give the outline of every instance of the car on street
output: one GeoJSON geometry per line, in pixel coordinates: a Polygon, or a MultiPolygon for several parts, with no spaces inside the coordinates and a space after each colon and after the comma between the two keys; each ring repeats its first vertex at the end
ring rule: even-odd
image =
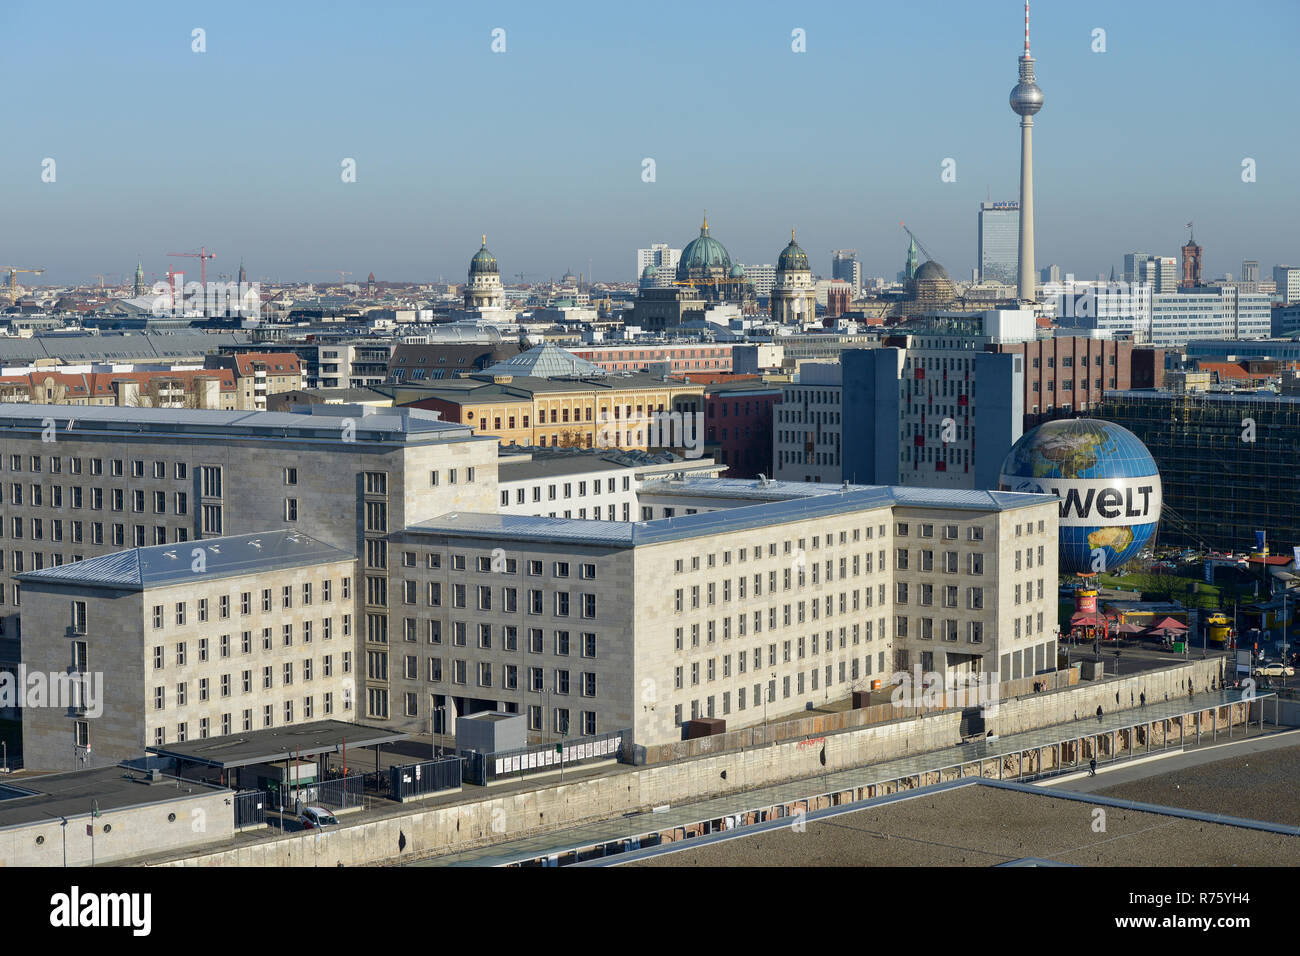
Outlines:
{"type": "Polygon", "coordinates": [[[338,820],[332,813],[323,807],[315,806],[305,807],[300,816],[300,822],[304,829],[317,829],[338,825],[338,820]]]}
{"type": "Polygon", "coordinates": [[[1290,665],[1279,662],[1271,662],[1255,668],[1255,674],[1264,676],[1275,677],[1293,677],[1295,673],[1294,668],[1290,665]]]}

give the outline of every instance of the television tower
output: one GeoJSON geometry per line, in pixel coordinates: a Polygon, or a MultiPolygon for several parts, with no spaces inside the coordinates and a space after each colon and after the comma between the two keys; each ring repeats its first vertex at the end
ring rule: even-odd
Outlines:
{"type": "Polygon", "coordinates": [[[1018,298],[1032,302],[1035,298],[1035,277],[1033,201],[1032,141],[1033,117],[1042,107],[1044,96],[1035,81],[1034,62],[1030,52],[1029,29],[1029,1],[1025,1],[1025,37],[1024,52],[1019,61],[1019,82],[1010,93],[1010,105],[1014,112],[1021,116],[1021,167],[1019,221],[1018,278],[1018,298]]]}

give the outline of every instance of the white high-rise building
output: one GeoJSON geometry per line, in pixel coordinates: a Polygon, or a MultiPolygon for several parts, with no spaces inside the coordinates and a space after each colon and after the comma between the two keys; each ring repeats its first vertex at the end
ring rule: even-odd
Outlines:
{"type": "Polygon", "coordinates": [[[658,285],[662,287],[670,286],[675,275],[682,250],[671,248],[667,243],[654,243],[650,247],[637,250],[637,258],[636,275],[639,280],[647,266],[653,265],[657,273],[658,285]]]}
{"type": "Polygon", "coordinates": [[[843,480],[841,453],[842,417],[842,367],[839,363],[809,362],[802,365],[796,382],[782,386],[782,402],[774,409],[775,419],[773,426],[775,477],[779,480],[838,484],[843,480]]]}
{"type": "Polygon", "coordinates": [[[1273,267],[1273,277],[1276,295],[1281,298],[1283,303],[1300,302],[1300,267],[1285,265],[1281,265],[1273,267]]]}
{"type": "Polygon", "coordinates": [[[833,250],[832,257],[832,278],[848,282],[852,287],[852,296],[855,300],[860,296],[862,285],[862,272],[857,250],[853,249],[833,250]]]}
{"type": "Polygon", "coordinates": [[[769,296],[776,281],[776,267],[772,264],[741,264],[746,278],[753,286],[757,296],[769,296]]]}
{"type": "Polygon", "coordinates": [[[1267,338],[1271,333],[1272,319],[1270,297],[1262,293],[1245,293],[1234,287],[1211,287],[1202,289],[1156,294],[1152,296],[1151,315],[1151,343],[1157,346],[1181,344],[1194,339],[1240,339],[1267,338]]]}

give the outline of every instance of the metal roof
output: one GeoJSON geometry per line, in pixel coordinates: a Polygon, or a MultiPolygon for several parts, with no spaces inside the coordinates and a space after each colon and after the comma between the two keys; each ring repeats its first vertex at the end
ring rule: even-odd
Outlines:
{"type": "Polygon", "coordinates": [[[409,738],[410,733],[335,720],[321,720],[313,722],[144,748],[150,753],[217,768],[227,769],[300,757],[307,758],[342,752],[348,748],[368,748],[409,738]]]}
{"type": "MultiPolygon", "coordinates": [[[[900,505],[984,511],[997,511],[1056,502],[1055,496],[996,492],[954,491],[877,486],[851,486],[848,490],[811,483],[773,482],[762,490],[779,485],[778,494],[764,497],[754,494],[755,504],[634,523],[465,512],[448,513],[408,527],[407,533],[528,540],[622,548],[640,546],[900,505]]],[[[720,486],[712,497],[723,499],[743,496],[733,486],[747,486],[756,491],[757,482],[706,478],[694,480],[656,483],[681,487],[720,486]]],[[[708,498],[707,489],[697,493],[708,498]]]]}
{"type": "Polygon", "coordinates": [[[604,369],[549,342],[545,342],[540,345],[490,366],[484,370],[484,374],[499,375],[514,375],[544,378],[559,377],[605,377],[608,373],[604,369]]]}
{"type": "Polygon", "coordinates": [[[379,408],[374,406],[318,404],[300,406],[286,412],[197,410],[120,406],[74,406],[0,403],[0,432],[7,430],[43,431],[45,419],[53,419],[58,432],[83,436],[145,432],[192,438],[210,434],[224,440],[241,437],[340,440],[345,420],[351,420],[356,442],[468,440],[497,440],[491,436],[475,436],[467,425],[439,420],[436,412],[415,408],[379,408]]]}
{"type": "Polygon", "coordinates": [[[103,587],[136,591],[191,582],[195,580],[231,577],[330,562],[354,560],[353,555],[296,531],[279,530],[253,534],[230,536],[126,550],[45,569],[14,575],[29,586],[43,584],[73,584],[85,587],[103,587]]]}
{"type": "Polygon", "coordinates": [[[18,359],[58,358],[71,365],[81,362],[100,362],[112,359],[159,359],[203,355],[217,352],[223,348],[246,344],[251,341],[246,333],[177,332],[161,334],[46,335],[27,338],[0,338],[0,364],[12,364],[18,359]]]}

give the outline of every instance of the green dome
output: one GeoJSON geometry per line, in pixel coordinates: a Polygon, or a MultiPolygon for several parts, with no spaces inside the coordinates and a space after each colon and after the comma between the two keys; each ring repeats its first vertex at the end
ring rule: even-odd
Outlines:
{"type": "Polygon", "coordinates": [[[677,280],[685,280],[716,271],[721,271],[724,275],[730,272],[733,262],[721,243],[709,236],[707,219],[705,219],[698,237],[690,242],[683,251],[677,267],[677,280]]]}
{"type": "Polygon", "coordinates": [[[796,242],[792,231],[792,238],[780,255],[777,267],[777,271],[812,271],[807,254],[796,242]]]}
{"type": "Polygon", "coordinates": [[[657,277],[658,271],[655,265],[651,263],[646,265],[641,275],[641,279],[657,277]]]}
{"type": "Polygon", "coordinates": [[[744,270],[740,264],[736,263],[732,267],[730,271],[729,276],[734,279],[739,279],[744,278],[744,270]]]}
{"type": "Polygon", "coordinates": [[[470,276],[481,274],[499,274],[499,267],[496,258],[486,247],[486,238],[484,235],[482,247],[472,258],[469,271],[470,276]]]}

